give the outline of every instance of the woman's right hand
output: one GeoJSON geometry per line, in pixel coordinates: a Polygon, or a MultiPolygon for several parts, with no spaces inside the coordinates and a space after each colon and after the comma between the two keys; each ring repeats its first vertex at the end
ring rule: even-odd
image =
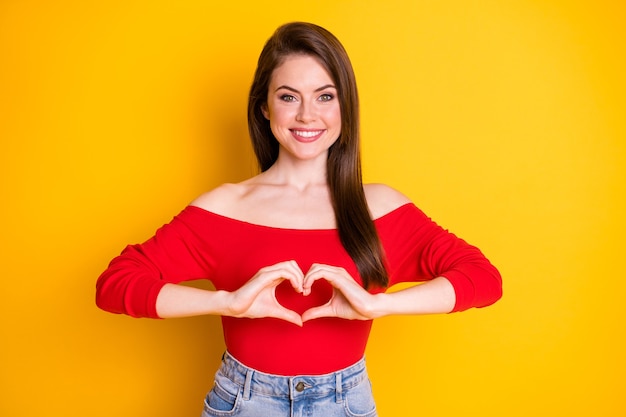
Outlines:
{"type": "Polygon", "coordinates": [[[304,275],[297,263],[293,260],[279,263],[262,268],[245,284],[237,290],[229,293],[228,308],[226,315],[237,317],[253,318],[272,317],[284,320],[302,327],[302,319],[299,314],[282,306],[277,300],[275,289],[283,281],[288,280],[296,292],[302,294],[304,275]]]}

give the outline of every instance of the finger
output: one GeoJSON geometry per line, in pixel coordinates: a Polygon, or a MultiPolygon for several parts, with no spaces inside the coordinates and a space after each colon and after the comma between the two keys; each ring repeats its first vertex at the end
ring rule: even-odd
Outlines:
{"type": "Polygon", "coordinates": [[[303,289],[304,274],[299,266],[295,260],[290,260],[292,261],[288,261],[288,269],[292,272],[287,278],[296,292],[301,293],[303,289]]]}
{"type": "Polygon", "coordinates": [[[272,316],[273,317],[295,324],[298,326],[302,327],[303,323],[302,317],[294,311],[285,308],[281,306],[277,308],[272,316]]]}
{"type": "Polygon", "coordinates": [[[295,291],[302,292],[302,283],[304,276],[301,270],[295,261],[286,261],[277,264],[262,268],[257,273],[253,278],[251,284],[259,291],[265,288],[275,287],[285,280],[291,281],[290,282],[295,291]]]}
{"type": "Polygon", "coordinates": [[[311,289],[315,281],[321,279],[325,279],[325,275],[329,275],[324,271],[326,266],[322,264],[312,264],[311,268],[307,272],[304,276],[303,283],[303,295],[308,295],[311,293],[311,289]]]}
{"type": "Polygon", "coordinates": [[[325,317],[335,317],[336,315],[333,308],[331,306],[329,302],[321,306],[313,307],[303,313],[301,318],[303,323],[312,320],[325,317]]]}
{"type": "Polygon", "coordinates": [[[281,262],[270,267],[268,271],[270,275],[274,285],[277,285],[284,280],[288,280],[295,291],[301,293],[303,288],[302,285],[304,278],[304,274],[295,260],[281,262]]]}
{"type": "Polygon", "coordinates": [[[354,279],[350,276],[344,268],[321,264],[313,264],[305,276],[303,283],[303,294],[306,295],[310,294],[311,288],[315,281],[322,279],[326,280],[334,287],[339,289],[343,292],[345,287],[355,283],[354,279]]]}

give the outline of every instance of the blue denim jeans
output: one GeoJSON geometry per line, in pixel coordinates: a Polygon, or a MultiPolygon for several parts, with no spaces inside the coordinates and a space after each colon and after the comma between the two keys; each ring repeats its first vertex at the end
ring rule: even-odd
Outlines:
{"type": "Polygon", "coordinates": [[[329,374],[312,376],[280,376],[263,373],[247,367],[240,363],[227,352],[224,356],[222,363],[216,374],[214,386],[206,397],[202,417],[230,416],[243,417],[302,417],[307,416],[340,417],[377,417],[370,381],[366,371],[364,359],[349,367],[329,374]]]}

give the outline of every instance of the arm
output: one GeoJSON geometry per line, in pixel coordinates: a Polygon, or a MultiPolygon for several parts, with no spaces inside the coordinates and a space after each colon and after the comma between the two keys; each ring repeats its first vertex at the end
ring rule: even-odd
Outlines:
{"type": "Polygon", "coordinates": [[[423,291],[430,291],[431,282],[435,281],[439,284],[432,284],[441,294],[429,292],[429,297],[440,299],[439,295],[454,303],[449,312],[461,311],[476,307],[485,307],[494,303],[502,297],[502,280],[499,272],[477,247],[470,244],[436,224],[414,205],[410,204],[404,207],[393,220],[386,223],[381,231],[381,238],[388,254],[390,281],[390,286],[403,282],[425,282],[419,286],[401,291],[396,297],[402,299],[405,291],[417,295],[423,291]],[[452,287],[455,297],[447,297],[446,285],[440,284],[445,281],[452,287]]]}
{"type": "Polygon", "coordinates": [[[285,280],[289,280],[296,291],[301,293],[303,274],[294,261],[281,262],[262,268],[247,282],[233,292],[223,291],[211,291],[179,285],[180,282],[202,278],[209,279],[213,276],[216,262],[215,258],[220,252],[221,240],[207,237],[222,235],[217,224],[211,224],[200,209],[186,209],[170,223],[160,228],[154,236],[143,244],[129,246],[110,264],[97,281],[96,302],[99,307],[109,312],[125,314],[135,317],[166,318],[213,314],[252,318],[261,317],[276,317],[298,325],[302,324],[300,316],[280,305],[275,298],[275,287],[285,280]]]}
{"type": "Polygon", "coordinates": [[[190,210],[184,210],[169,223],[160,228],[153,237],[142,244],[126,246],[122,253],[111,261],[108,267],[98,278],[96,286],[96,304],[105,311],[139,317],[159,318],[156,308],[156,301],[162,289],[168,284],[177,284],[184,281],[206,278],[210,278],[212,271],[212,261],[201,248],[195,226],[198,220],[190,210]]]}
{"type": "Polygon", "coordinates": [[[176,284],[159,280],[156,274],[148,274],[146,268],[134,267],[123,268],[118,264],[129,259],[121,255],[113,261],[111,266],[98,281],[96,301],[99,307],[110,312],[121,313],[136,317],[168,318],[204,315],[210,314],[252,318],[273,317],[285,320],[302,326],[301,316],[283,307],[276,299],[275,289],[283,280],[289,280],[295,291],[302,292],[302,273],[295,261],[282,262],[261,269],[244,285],[235,291],[205,290],[176,284]]]}
{"type": "Polygon", "coordinates": [[[428,281],[399,291],[387,293],[382,293],[375,295],[381,316],[397,314],[429,314],[448,313],[453,311],[456,301],[456,296],[454,288],[448,279],[444,277],[438,277],[428,281]]]}
{"type": "MultiPolygon", "coordinates": [[[[305,293],[312,282],[318,279],[327,279],[336,290],[329,303],[306,312],[302,318],[306,320],[327,316],[337,316],[352,319],[370,319],[392,314],[428,314],[461,311],[474,307],[485,307],[497,301],[502,296],[502,281],[498,271],[479,250],[434,223],[412,204],[405,204],[376,223],[387,256],[390,285],[405,282],[422,283],[399,291],[389,293],[369,294],[342,269],[328,266],[318,267],[307,274],[304,285],[305,293]]],[[[388,188],[379,187],[388,193],[388,188]]],[[[397,201],[403,202],[401,198],[396,197],[397,201]]]]}
{"type": "Polygon", "coordinates": [[[369,320],[389,315],[420,315],[425,314],[448,313],[452,311],[455,305],[455,292],[451,283],[445,277],[438,277],[424,283],[416,285],[406,289],[390,293],[382,293],[372,294],[363,289],[343,268],[317,264],[311,267],[304,280],[304,294],[307,294],[314,281],[318,279],[324,279],[330,282],[334,289],[333,295],[327,303],[321,306],[313,308],[303,314],[303,321],[329,316],[350,319],[369,320]]]}
{"type": "Polygon", "coordinates": [[[229,293],[225,291],[213,291],[173,284],[168,283],[161,288],[156,300],[156,314],[161,318],[187,317],[192,316],[215,314],[216,315],[223,315],[227,313],[229,302],[229,293]]]}
{"type": "MultiPolygon", "coordinates": [[[[460,311],[475,307],[484,307],[494,303],[502,296],[502,280],[498,271],[483,254],[480,250],[437,225],[412,203],[406,196],[394,189],[383,184],[369,184],[365,189],[370,210],[374,218],[389,216],[376,223],[380,238],[386,253],[391,286],[401,282],[425,282],[419,286],[402,291],[392,297],[402,301],[408,295],[418,297],[427,292],[428,300],[432,297],[443,302],[441,306],[430,306],[426,311],[430,311],[434,307],[437,313],[447,309],[447,302],[453,302],[453,307],[448,311],[460,311]],[[451,298],[447,284],[451,285],[454,294],[451,298]],[[431,284],[431,279],[437,283],[431,284]]],[[[398,305],[406,305],[403,301],[398,305]]]]}
{"type": "Polygon", "coordinates": [[[300,326],[302,325],[302,319],[297,313],[282,306],[277,300],[275,294],[275,289],[283,280],[289,280],[292,286],[296,292],[302,292],[302,272],[295,261],[286,261],[263,268],[243,286],[237,290],[232,292],[218,290],[211,291],[171,284],[166,284],[161,290],[156,301],[156,309],[158,316],[164,318],[192,316],[211,314],[226,316],[251,318],[272,317],[282,319],[300,326]]]}
{"type": "MultiPolygon", "coordinates": [[[[220,256],[221,238],[228,231],[221,228],[215,218],[207,215],[208,211],[195,207],[192,203],[168,223],[157,230],[155,235],[142,244],[127,246],[122,253],[111,261],[108,267],[97,280],[96,289],[96,305],[106,311],[138,317],[160,318],[159,311],[166,316],[193,315],[195,310],[191,306],[187,312],[181,304],[181,311],[172,311],[171,302],[175,299],[185,303],[190,296],[190,305],[197,305],[198,298],[207,297],[212,298],[222,296],[174,285],[184,281],[213,278],[216,262],[220,256]],[[156,306],[159,296],[160,309],[156,306]]],[[[230,187],[218,187],[197,199],[220,202],[228,200],[230,187]]],[[[221,301],[217,298],[215,308],[220,309],[221,301]]]]}

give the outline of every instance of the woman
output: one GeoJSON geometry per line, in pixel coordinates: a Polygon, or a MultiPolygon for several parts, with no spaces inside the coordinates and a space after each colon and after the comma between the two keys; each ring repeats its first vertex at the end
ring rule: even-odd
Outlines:
{"type": "Polygon", "coordinates": [[[213,388],[206,397],[203,416],[311,415],[330,416],[348,415],[371,416],[377,415],[363,357],[372,319],[386,315],[445,313],[490,305],[501,297],[501,276],[479,250],[437,226],[399,192],[382,184],[362,185],[360,166],[358,100],[355,78],[348,56],[339,41],[325,29],[309,23],[291,23],[278,28],[262,50],[249,96],[248,117],[250,134],[262,173],[239,184],[225,184],[199,197],[144,244],[128,246],[100,277],[97,284],[97,304],[105,310],[140,317],[160,318],[214,314],[221,315],[227,348],[213,388]],[[215,292],[179,285],[184,280],[211,279],[215,292]],[[385,294],[386,287],[408,281],[421,283],[401,291],[385,294]]]}

